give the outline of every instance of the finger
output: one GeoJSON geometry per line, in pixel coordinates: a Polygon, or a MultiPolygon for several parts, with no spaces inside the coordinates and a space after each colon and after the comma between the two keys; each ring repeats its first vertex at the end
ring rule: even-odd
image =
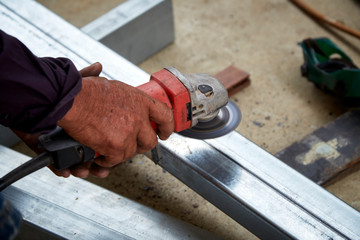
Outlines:
{"type": "Polygon", "coordinates": [[[159,101],[155,101],[154,104],[150,104],[150,110],[149,114],[150,116],[150,120],[156,123],[158,127],[157,133],[160,139],[165,140],[169,137],[174,130],[174,122],[173,115],[171,110],[166,104],[159,101]]]}
{"type": "Polygon", "coordinates": [[[95,176],[100,178],[104,178],[108,176],[110,172],[111,168],[105,168],[100,166],[95,163],[93,163],[90,168],[90,173],[95,176]]]}
{"type": "Polygon", "coordinates": [[[149,123],[138,133],[137,140],[137,153],[140,154],[144,153],[150,150],[155,147],[158,141],[157,142],[157,137],[155,132],[152,127],[150,123],[149,123]]]}
{"type": "Polygon", "coordinates": [[[136,139],[132,140],[129,140],[129,143],[132,143],[125,146],[124,147],[124,151],[119,152],[114,156],[102,156],[98,158],[97,158],[93,161],[98,165],[105,168],[110,168],[115,166],[119,164],[128,160],[136,155],[137,148],[137,144],[136,139]]]}
{"type": "Polygon", "coordinates": [[[130,136],[126,141],[125,145],[122,146],[121,150],[119,149],[115,152],[112,153],[116,155],[109,155],[103,154],[106,156],[101,156],[97,158],[94,159],[95,163],[102,167],[108,168],[113,167],[122,162],[126,161],[136,155],[137,147],[137,135],[130,136]]]}
{"type": "Polygon", "coordinates": [[[83,178],[89,177],[88,176],[90,172],[89,169],[90,169],[90,165],[88,164],[83,164],[75,166],[70,169],[72,175],[76,177],[83,178]]]}
{"type": "Polygon", "coordinates": [[[94,63],[89,66],[84,68],[79,71],[82,77],[97,76],[101,73],[102,69],[102,67],[101,63],[97,62],[95,63],[94,63]]]}
{"type": "Polygon", "coordinates": [[[108,168],[110,168],[120,163],[125,161],[124,158],[124,153],[120,154],[119,153],[116,157],[110,156],[102,156],[95,159],[94,162],[101,167],[108,168]]]}
{"type": "Polygon", "coordinates": [[[69,177],[71,173],[69,169],[59,170],[56,169],[52,166],[48,166],[49,169],[56,175],[62,177],[67,178],[69,177]]]}
{"type": "Polygon", "coordinates": [[[130,140],[127,146],[126,146],[124,155],[123,162],[128,160],[135,156],[137,153],[137,149],[138,145],[137,144],[137,140],[136,135],[135,137],[132,141],[130,140]]]}

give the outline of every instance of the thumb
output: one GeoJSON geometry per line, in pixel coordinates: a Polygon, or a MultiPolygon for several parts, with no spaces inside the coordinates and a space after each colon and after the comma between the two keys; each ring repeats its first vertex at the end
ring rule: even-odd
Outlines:
{"type": "Polygon", "coordinates": [[[150,120],[156,123],[157,125],[157,135],[158,135],[160,139],[165,140],[171,135],[174,130],[174,120],[172,111],[166,104],[156,100],[153,105],[152,103],[149,110],[150,120]]]}
{"type": "Polygon", "coordinates": [[[102,69],[102,67],[101,63],[97,62],[95,63],[94,63],[89,66],[84,68],[79,71],[82,77],[97,76],[101,73],[102,69]]]}

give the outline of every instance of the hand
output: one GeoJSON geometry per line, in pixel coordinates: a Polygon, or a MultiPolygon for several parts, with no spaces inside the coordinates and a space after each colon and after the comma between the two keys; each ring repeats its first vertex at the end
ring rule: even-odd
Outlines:
{"type": "MultiPolygon", "coordinates": [[[[69,177],[71,174],[77,177],[86,178],[90,173],[93,175],[99,177],[106,177],[109,173],[109,168],[104,168],[99,166],[95,163],[91,162],[86,163],[77,165],[69,169],[59,170],[55,169],[53,166],[49,166],[50,170],[52,170],[56,175],[65,177],[69,177]]],[[[30,148],[36,153],[39,154],[43,152],[43,148],[39,148],[38,142],[39,143],[38,139],[41,134],[32,134],[26,133],[12,129],[13,132],[30,148]]],[[[102,72],[102,67],[100,63],[96,63],[92,65],[81,70],[80,73],[83,77],[90,76],[97,76],[102,72]]]]}
{"type": "MultiPolygon", "coordinates": [[[[52,170],[56,175],[65,177],[69,177],[71,173],[75,177],[85,178],[90,174],[94,175],[94,176],[102,178],[106,177],[109,173],[110,172],[110,168],[106,168],[98,166],[95,162],[86,162],[86,163],[76,165],[76,166],[72,167],[69,169],[58,170],[53,167],[54,166],[49,166],[50,170],[52,170]]],[[[95,63],[79,71],[82,77],[95,76],[99,76],[102,70],[102,65],[99,63],[95,63]]]]}
{"type": "Polygon", "coordinates": [[[171,110],[163,103],[151,97],[139,90],[124,83],[117,81],[111,81],[98,76],[101,71],[101,64],[96,64],[80,71],[83,77],[82,82],[82,90],[75,98],[73,106],[67,113],[58,123],[71,137],[94,150],[105,157],[96,159],[93,164],[83,164],[78,167],[76,173],[71,170],[71,174],[85,176],[90,172],[98,176],[103,177],[109,173],[109,168],[129,159],[138,153],[143,153],[153,148],[157,143],[157,135],[163,140],[167,139],[173,131],[174,127],[174,122],[171,110]],[[158,126],[157,133],[153,130],[150,121],[155,122],[158,126]]]}

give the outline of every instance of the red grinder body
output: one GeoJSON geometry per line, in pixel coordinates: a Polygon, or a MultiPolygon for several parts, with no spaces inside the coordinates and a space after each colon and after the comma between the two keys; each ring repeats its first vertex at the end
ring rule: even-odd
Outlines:
{"type": "MultiPolygon", "coordinates": [[[[180,80],[166,69],[163,69],[151,75],[150,81],[144,84],[137,87],[139,89],[156,99],[167,104],[168,107],[172,109],[174,119],[175,127],[174,131],[179,132],[185,130],[191,127],[191,118],[189,113],[191,105],[189,93],[187,89],[180,80]]],[[[156,126],[152,125],[156,128],[156,126]]]]}

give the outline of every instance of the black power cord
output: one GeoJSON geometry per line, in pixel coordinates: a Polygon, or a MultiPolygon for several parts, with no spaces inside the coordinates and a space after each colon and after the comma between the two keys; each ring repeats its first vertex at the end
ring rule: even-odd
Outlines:
{"type": "Polygon", "coordinates": [[[81,163],[93,160],[95,157],[95,152],[88,147],[79,143],[73,139],[61,128],[57,128],[52,132],[48,134],[42,135],[39,138],[39,143],[45,152],[37,156],[26,162],[10,172],[0,179],[0,192],[4,189],[21,178],[26,176],[46,166],[52,165],[56,169],[60,170],[70,168],[81,163]]]}
{"type": "Polygon", "coordinates": [[[4,190],[7,187],[18,180],[42,168],[46,166],[49,166],[52,162],[52,158],[48,152],[44,152],[21,165],[10,172],[1,178],[0,179],[0,191],[4,190]]]}

